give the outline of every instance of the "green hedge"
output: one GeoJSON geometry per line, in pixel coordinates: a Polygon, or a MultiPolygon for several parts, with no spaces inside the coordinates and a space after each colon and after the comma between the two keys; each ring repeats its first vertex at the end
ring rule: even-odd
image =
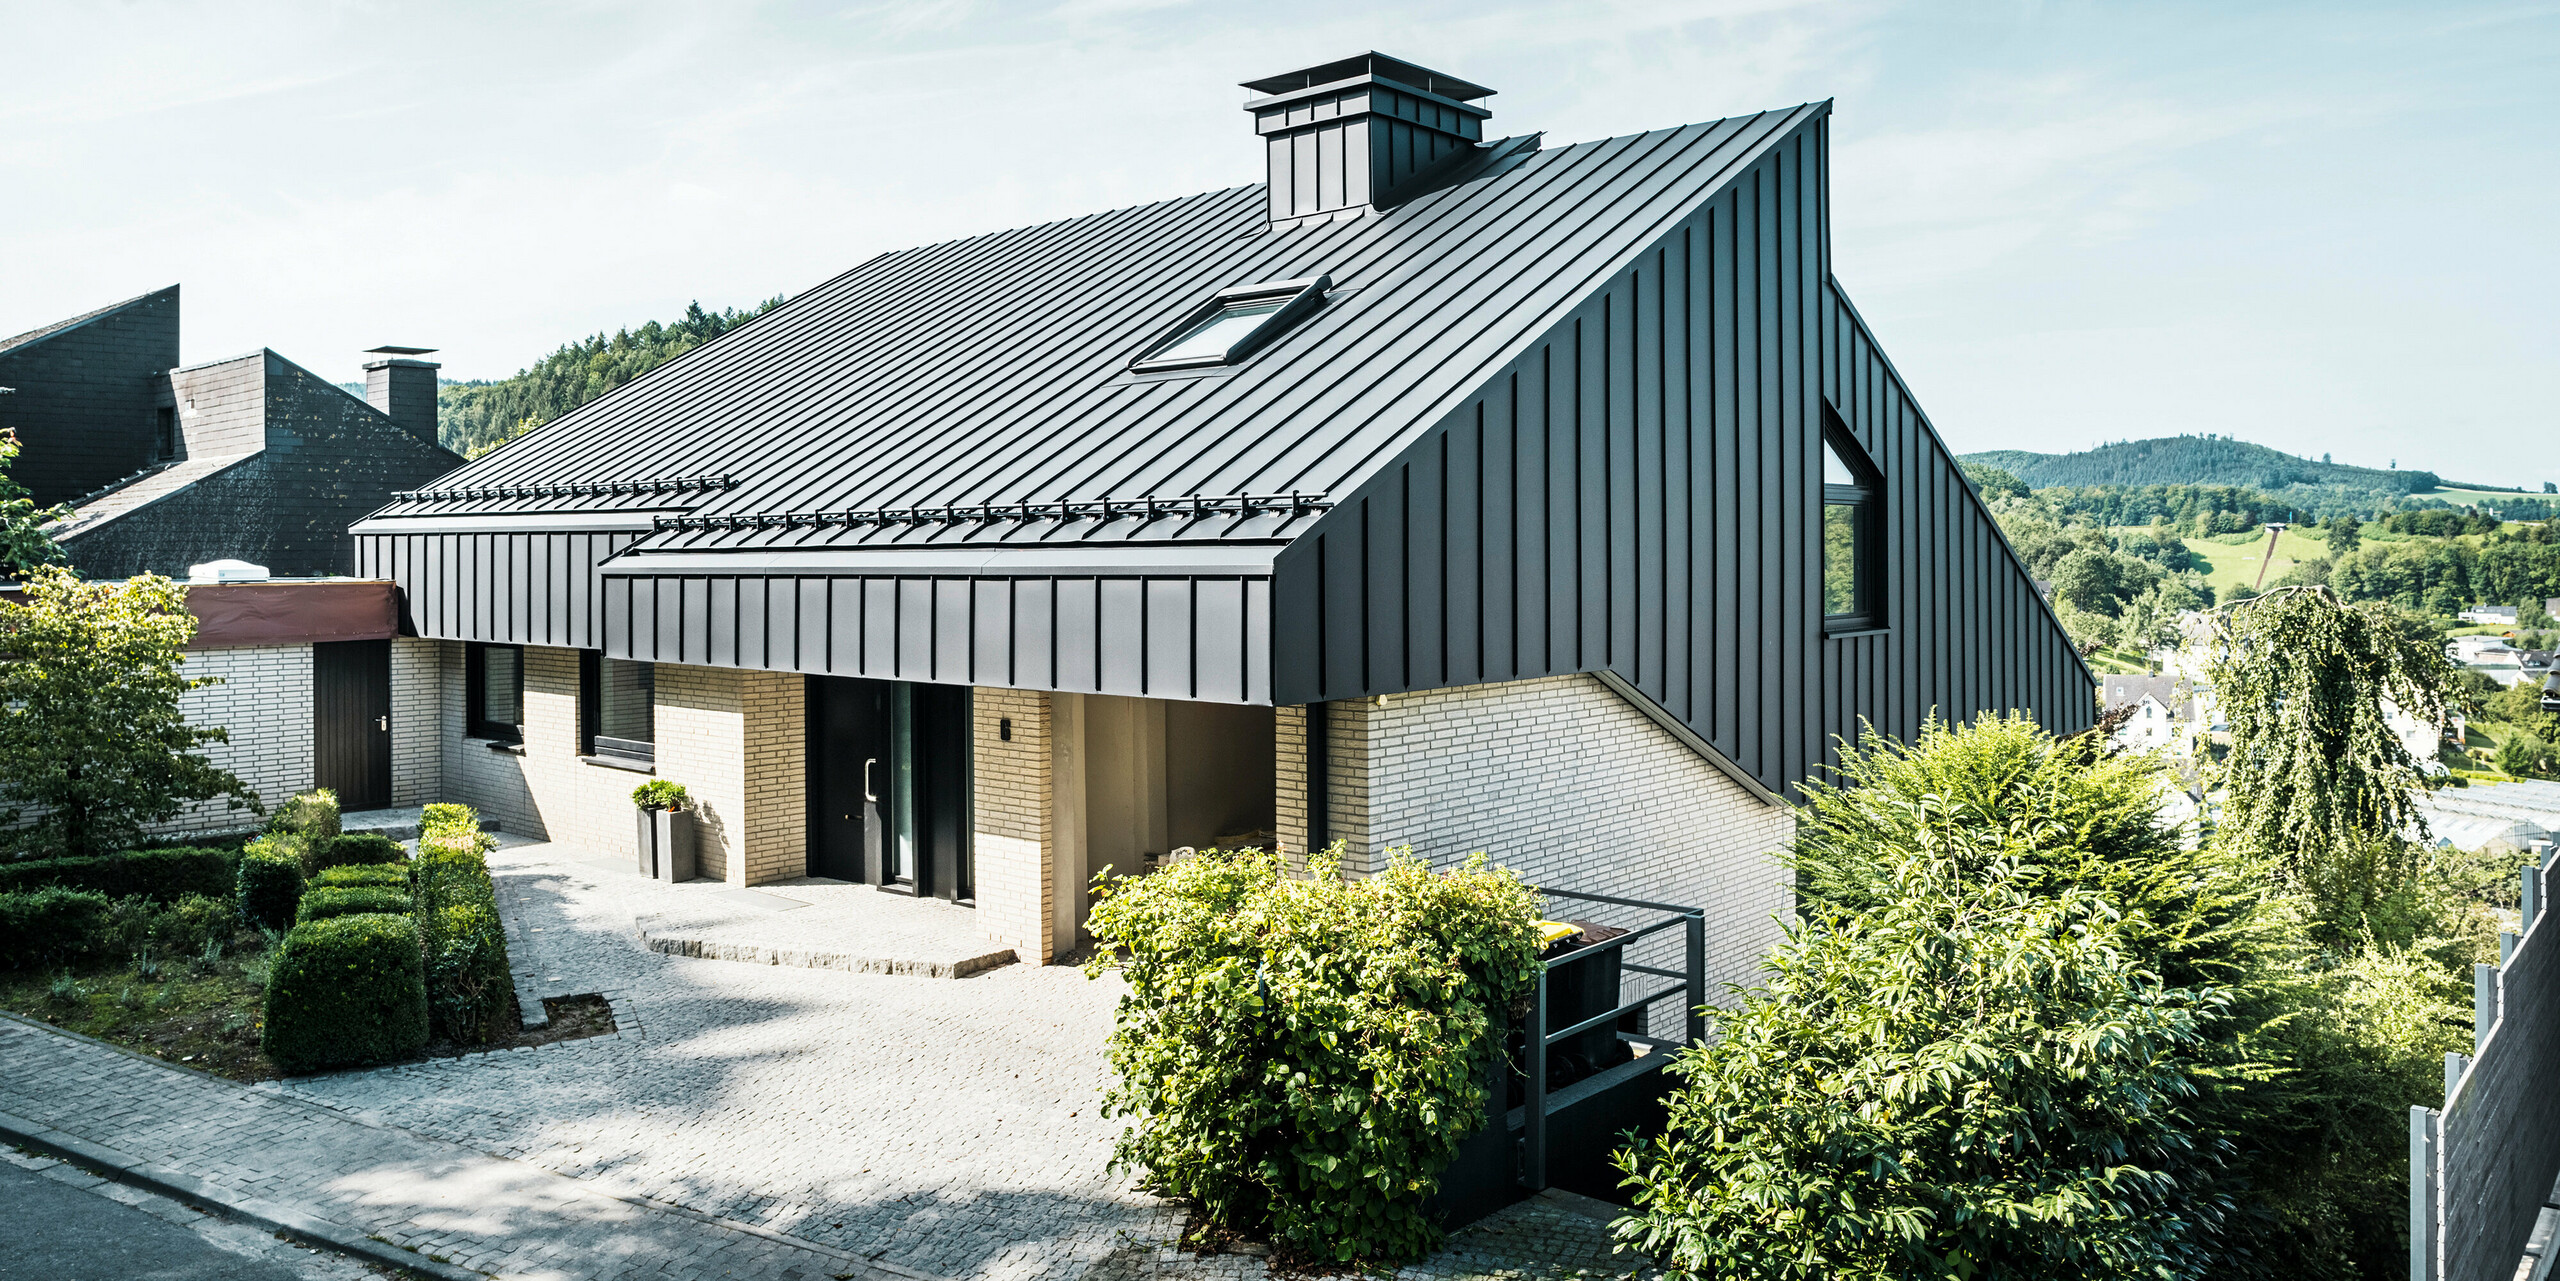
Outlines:
{"type": "Polygon", "coordinates": [[[234,876],[233,857],[223,850],[190,847],[176,847],[0,864],[0,893],[52,886],[97,892],[112,898],[144,897],[168,903],[189,894],[223,896],[231,892],[234,876]]]}
{"type": "Polygon", "coordinates": [[[263,930],[284,930],[293,924],[304,885],[304,873],[299,857],[291,851],[278,849],[269,838],[261,838],[245,847],[237,875],[235,893],[242,917],[263,930]]]}
{"type": "Polygon", "coordinates": [[[109,898],[95,891],[50,887],[0,894],[0,963],[12,968],[33,968],[67,961],[93,951],[103,939],[109,908],[109,898]]]}
{"type": "Polygon", "coordinates": [[[314,845],[323,847],[341,832],[339,804],[333,791],[324,788],[294,796],[279,808],[269,824],[269,833],[288,833],[305,839],[314,845]]]}
{"type": "Polygon", "coordinates": [[[310,878],[309,886],[313,888],[333,886],[377,886],[407,889],[412,885],[411,869],[404,863],[344,864],[329,868],[310,878]]]}
{"type": "Polygon", "coordinates": [[[312,846],[314,853],[306,859],[307,866],[314,872],[342,866],[398,863],[405,862],[407,857],[400,844],[377,832],[343,833],[331,839],[323,846],[315,841],[312,846]]]}
{"type": "Polygon", "coordinates": [[[379,1063],[408,1058],[425,1047],[429,1033],[424,967],[417,924],[410,916],[378,913],[338,916],[296,925],[277,952],[267,986],[262,1049],[282,1069],[295,1072],[379,1063]]]}
{"type": "Polygon", "coordinates": [[[296,913],[297,924],[341,916],[370,913],[405,913],[413,910],[413,900],[407,890],[383,886],[314,886],[302,895],[296,913]]]}

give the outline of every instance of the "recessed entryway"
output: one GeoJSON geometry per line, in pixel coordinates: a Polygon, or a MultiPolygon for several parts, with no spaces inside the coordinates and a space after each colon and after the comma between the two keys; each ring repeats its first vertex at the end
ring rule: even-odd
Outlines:
{"type": "Polygon", "coordinates": [[[809,875],[870,884],[879,888],[964,902],[974,895],[971,829],[971,692],[968,687],[811,675],[807,687],[808,865],[809,875]]]}

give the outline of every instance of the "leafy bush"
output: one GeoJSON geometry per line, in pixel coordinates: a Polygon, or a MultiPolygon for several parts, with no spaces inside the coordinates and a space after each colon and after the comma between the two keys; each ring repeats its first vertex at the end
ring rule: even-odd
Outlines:
{"type": "Polygon", "coordinates": [[[1145,1187],[1192,1204],[1207,1223],[1319,1259],[1380,1264],[1415,1258],[1437,1245],[1441,1231],[1423,1206],[1464,1137],[1481,1126],[1486,1104],[1482,1070],[1502,1044],[1503,1013],[1534,984],[1539,901],[1533,889],[1479,857],[1442,876],[1400,850],[1382,874],[1351,882],[1338,875],[1339,846],[1294,878],[1276,853],[1205,851],[1152,876],[1116,883],[1090,917],[1100,956],[1088,973],[1115,966],[1129,981],[1108,1050],[1119,1079],[1106,1094],[1106,1112],[1133,1120],[1118,1142],[1117,1161],[1143,1168],[1145,1187]]]}
{"type": "Polygon", "coordinates": [[[420,827],[422,839],[444,834],[464,833],[475,837],[480,836],[480,825],[475,811],[470,806],[453,803],[436,803],[423,806],[420,827]]]}
{"type": "Polygon", "coordinates": [[[350,864],[331,867],[311,878],[310,885],[315,888],[326,886],[374,886],[407,889],[412,883],[411,868],[405,863],[381,863],[377,864],[350,864]]]}
{"type": "Polygon", "coordinates": [[[1619,1157],[1637,1204],[1619,1235],[1685,1275],[1809,1278],[1965,1275],[2202,1277],[2221,1223],[2216,1150],[2193,1115],[2214,1029],[2234,1003],[2229,954],[2250,936],[2244,885],[2213,874],[2148,825],[2156,800],[2156,765],[2093,760],[2089,743],[2059,745],[2016,718],[1953,731],[1933,726],[1909,749],[1874,737],[1843,756],[1848,789],[1810,788],[1796,856],[1807,886],[1803,918],[1766,962],[1769,987],[1716,1014],[1717,1036],[1680,1054],[1666,1132],[1619,1157]]]}
{"type": "Polygon", "coordinates": [[[486,1044],[517,1029],[519,1018],[502,923],[492,904],[461,900],[435,909],[426,919],[428,944],[427,969],[432,1030],[437,1038],[461,1044],[486,1044]]]}
{"type": "Polygon", "coordinates": [[[664,779],[653,779],[635,788],[632,795],[635,805],[644,810],[683,810],[689,803],[688,793],[682,785],[664,779]]]}
{"type": "Polygon", "coordinates": [[[236,899],[242,916],[257,927],[272,931],[284,930],[294,923],[298,903],[304,889],[304,874],[298,852],[289,846],[281,849],[273,838],[261,838],[244,848],[236,880],[236,899]]]}
{"type": "Polygon", "coordinates": [[[110,903],[102,893],[54,887],[0,894],[0,963],[13,968],[29,968],[65,962],[94,951],[102,939],[110,903]]]}
{"type": "Polygon", "coordinates": [[[140,896],[170,902],[188,894],[223,896],[231,892],[234,876],[232,857],[219,849],[175,847],[0,864],[0,892],[51,885],[95,891],[116,898],[140,896]]]}
{"type": "Polygon", "coordinates": [[[297,924],[340,916],[364,913],[405,913],[413,910],[413,900],[405,889],[377,886],[328,886],[311,888],[302,895],[296,914],[297,924]]]}
{"type": "Polygon", "coordinates": [[[337,835],[326,842],[324,852],[315,842],[315,853],[305,860],[315,872],[346,865],[404,863],[408,857],[399,843],[378,832],[360,832],[337,835]]]}
{"type": "Polygon", "coordinates": [[[410,916],[377,913],[338,916],[296,925],[276,953],[267,982],[263,1049],[270,1059],[289,1072],[387,1062],[412,1056],[428,1042],[428,1021],[423,962],[416,922],[410,916]]]}
{"type": "Polygon", "coordinates": [[[315,846],[323,847],[340,834],[340,807],[332,789],[321,788],[294,796],[278,809],[268,825],[270,833],[290,833],[315,846]]]}
{"type": "Polygon", "coordinates": [[[241,918],[229,895],[216,896],[190,894],[159,910],[150,927],[150,942],[160,955],[182,958],[205,955],[210,945],[227,944],[240,929],[241,918]]]}

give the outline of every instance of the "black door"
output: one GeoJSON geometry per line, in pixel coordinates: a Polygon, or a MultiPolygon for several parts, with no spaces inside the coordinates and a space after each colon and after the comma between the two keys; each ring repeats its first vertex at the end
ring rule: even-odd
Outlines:
{"type": "Polygon", "coordinates": [[[809,875],[880,884],[890,816],[889,783],[893,756],[890,732],[891,682],[815,675],[808,677],[808,792],[810,803],[809,875]]]}
{"type": "Polygon", "coordinates": [[[314,643],[313,647],[315,762],[316,786],[334,790],[344,811],[380,808],[390,805],[392,783],[390,717],[389,640],[314,643]]]}

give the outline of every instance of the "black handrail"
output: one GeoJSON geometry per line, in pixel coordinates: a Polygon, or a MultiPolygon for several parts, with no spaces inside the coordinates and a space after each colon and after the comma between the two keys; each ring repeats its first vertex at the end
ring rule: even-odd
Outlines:
{"type": "Polygon", "coordinates": [[[1529,1040],[1521,1183],[1533,1192],[1547,1187],[1548,1051],[1555,1045],[1672,996],[1686,993],[1686,1039],[1678,1044],[1650,1036],[1620,1031],[1619,1037],[1658,1050],[1702,1042],[1705,1034],[1704,919],[1701,909],[1581,892],[1541,889],[1545,896],[1666,913],[1666,918],[1542,962],[1534,994],[1531,1027],[1538,1030],[1529,1040]],[[1606,952],[1622,952],[1630,943],[1677,926],[1685,927],[1686,966],[1678,971],[1634,963],[1621,956],[1621,974],[1629,971],[1681,981],[1558,1031],[1548,1033],[1549,975],[1574,961],[1606,952]]]}

